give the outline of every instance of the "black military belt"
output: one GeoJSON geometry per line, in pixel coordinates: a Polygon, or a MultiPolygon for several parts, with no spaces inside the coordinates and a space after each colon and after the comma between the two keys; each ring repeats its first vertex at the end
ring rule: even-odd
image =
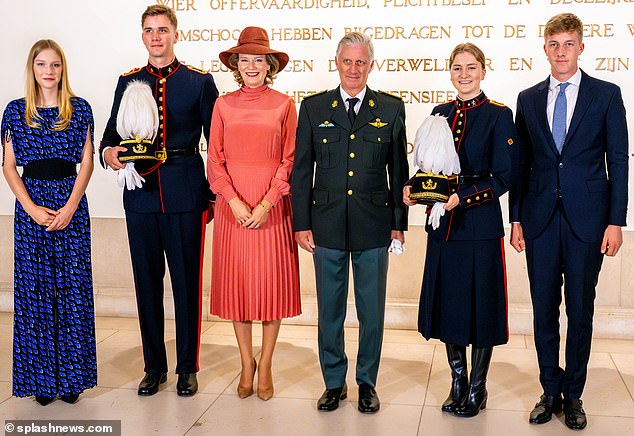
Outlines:
{"type": "Polygon", "coordinates": [[[76,163],[59,158],[51,158],[47,159],[42,159],[35,161],[29,163],[23,167],[23,177],[41,180],[57,180],[62,179],[76,175],[76,163]]]}
{"type": "Polygon", "coordinates": [[[458,180],[459,184],[471,184],[488,179],[491,175],[460,175],[459,177],[458,175],[458,180]]]}
{"type": "Polygon", "coordinates": [[[167,159],[179,158],[188,156],[192,156],[198,153],[198,148],[196,147],[197,148],[175,149],[166,149],[167,155],[167,159]]]}

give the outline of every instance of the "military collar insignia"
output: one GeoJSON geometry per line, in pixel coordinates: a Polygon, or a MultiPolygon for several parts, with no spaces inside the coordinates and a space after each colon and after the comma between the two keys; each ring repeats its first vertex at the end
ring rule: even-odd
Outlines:
{"type": "Polygon", "coordinates": [[[336,99],[332,101],[331,106],[333,109],[337,107],[339,103],[337,99],[336,99]]]}
{"type": "Polygon", "coordinates": [[[467,100],[463,100],[458,97],[454,102],[457,109],[467,110],[478,106],[487,101],[488,99],[482,91],[478,96],[467,100]]]}
{"type": "Polygon", "coordinates": [[[380,118],[375,118],[377,119],[373,122],[369,122],[368,124],[376,128],[381,128],[389,124],[385,122],[382,122],[380,118]]]}
{"type": "Polygon", "coordinates": [[[165,78],[169,76],[173,73],[179,68],[180,64],[177,58],[173,58],[175,59],[169,64],[165,66],[160,68],[155,66],[148,62],[146,67],[149,72],[153,75],[163,78],[165,78]]]}
{"type": "Polygon", "coordinates": [[[329,121],[327,120],[326,120],[317,127],[325,128],[328,128],[335,127],[335,125],[329,121]]]}
{"type": "Polygon", "coordinates": [[[368,104],[371,108],[375,107],[375,101],[373,99],[369,99],[368,104]]]}

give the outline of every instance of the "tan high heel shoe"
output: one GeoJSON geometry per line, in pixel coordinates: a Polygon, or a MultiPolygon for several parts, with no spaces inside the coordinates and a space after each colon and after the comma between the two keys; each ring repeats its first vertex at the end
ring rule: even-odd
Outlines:
{"type": "Polygon", "coordinates": [[[244,399],[254,394],[253,384],[255,376],[257,365],[255,358],[253,360],[253,376],[251,379],[251,384],[246,386],[245,386],[240,383],[238,384],[237,389],[237,393],[239,397],[239,398],[244,399]]]}
{"type": "Polygon", "coordinates": [[[261,400],[266,401],[270,400],[273,396],[274,392],[274,389],[272,379],[272,375],[269,369],[269,379],[271,380],[271,384],[269,386],[261,387],[260,384],[260,380],[258,380],[257,395],[261,400]]]}

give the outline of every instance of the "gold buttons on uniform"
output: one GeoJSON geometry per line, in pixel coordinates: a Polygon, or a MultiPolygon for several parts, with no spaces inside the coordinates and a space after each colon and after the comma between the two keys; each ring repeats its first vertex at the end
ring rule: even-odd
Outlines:
{"type": "Polygon", "coordinates": [[[354,170],[353,172],[352,170],[348,172],[348,176],[350,176],[350,177],[354,176],[354,170]]]}
{"type": "Polygon", "coordinates": [[[485,197],[483,198],[487,198],[488,196],[488,195],[486,192],[483,196],[485,197]]]}
{"type": "Polygon", "coordinates": [[[352,190],[348,190],[347,192],[348,196],[350,196],[354,193],[353,192],[352,190]]]}
{"type": "Polygon", "coordinates": [[[379,142],[381,142],[381,137],[378,137],[377,140],[379,142]]]}
{"type": "Polygon", "coordinates": [[[326,138],[323,138],[322,141],[324,144],[328,142],[326,138]]]}
{"type": "Polygon", "coordinates": [[[164,118],[164,116],[162,115],[160,115],[159,119],[162,121],[164,118]]]}
{"type": "Polygon", "coordinates": [[[165,84],[166,80],[167,79],[163,78],[159,80],[159,83],[163,84],[164,82],[165,84]]]}
{"type": "Polygon", "coordinates": [[[458,139],[460,138],[456,137],[454,139],[456,142],[460,140],[458,139]]]}
{"type": "Polygon", "coordinates": [[[161,129],[163,129],[164,125],[161,123],[159,127],[161,129]]]}
{"type": "Polygon", "coordinates": [[[460,114],[461,112],[461,110],[457,110],[456,113],[460,114]]]}
{"type": "Polygon", "coordinates": [[[478,201],[480,200],[480,197],[478,196],[477,195],[475,199],[477,200],[475,201],[478,201]]]}
{"type": "Polygon", "coordinates": [[[351,134],[350,137],[350,139],[354,140],[356,136],[354,135],[356,134],[351,134]]]}
{"type": "Polygon", "coordinates": [[[159,101],[163,101],[162,95],[160,98],[159,96],[159,101]]]}
{"type": "Polygon", "coordinates": [[[459,129],[455,132],[459,134],[461,133],[461,130],[459,129]]]}
{"type": "Polygon", "coordinates": [[[458,125],[462,125],[463,124],[461,120],[460,122],[459,120],[458,125]]]}
{"type": "Polygon", "coordinates": [[[352,152],[349,154],[350,158],[354,159],[355,158],[355,154],[356,153],[352,152]]]}
{"type": "Polygon", "coordinates": [[[467,203],[471,203],[471,199],[467,199],[466,201],[467,203]]]}
{"type": "Polygon", "coordinates": [[[158,110],[159,108],[159,111],[161,111],[163,110],[163,106],[161,106],[163,105],[159,106],[158,110]]]}

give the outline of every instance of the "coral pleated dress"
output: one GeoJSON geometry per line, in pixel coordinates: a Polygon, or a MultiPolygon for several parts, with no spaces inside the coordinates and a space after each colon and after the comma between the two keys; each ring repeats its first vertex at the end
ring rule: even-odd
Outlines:
{"type": "Polygon", "coordinates": [[[211,313],[225,319],[237,321],[259,320],[267,321],[296,316],[301,313],[297,246],[292,233],[290,187],[289,183],[293,164],[297,118],[295,105],[290,97],[264,85],[257,88],[243,87],[218,99],[215,104],[211,126],[210,145],[208,151],[208,177],[212,189],[217,195],[214,220],[212,259],[211,313]],[[252,209],[265,198],[273,204],[267,220],[259,229],[247,229],[238,224],[228,203],[236,195],[252,209]]]}

